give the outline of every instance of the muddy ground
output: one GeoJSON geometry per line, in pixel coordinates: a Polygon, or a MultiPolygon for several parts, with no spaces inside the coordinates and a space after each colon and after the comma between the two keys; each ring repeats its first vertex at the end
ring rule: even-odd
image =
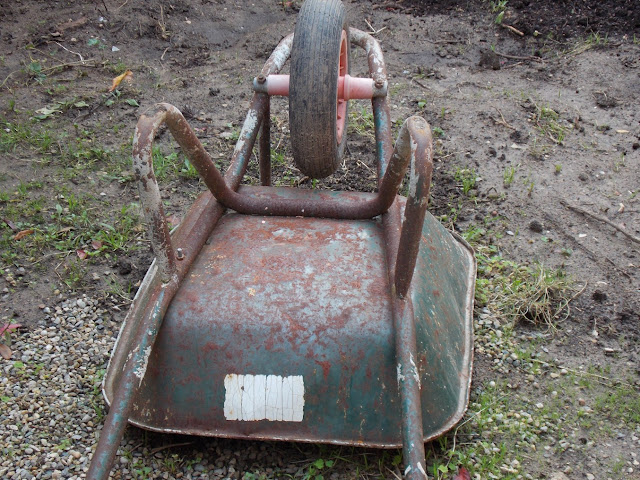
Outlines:
{"type": "MultiPolygon", "coordinates": [[[[625,380],[638,393],[640,278],[638,191],[640,187],[640,7],[633,1],[544,1],[472,2],[405,2],[346,0],[350,26],[372,33],[382,45],[389,74],[392,120],[398,125],[411,114],[423,115],[435,130],[436,161],[430,210],[450,228],[475,236],[505,258],[524,265],[542,264],[549,269],[561,269],[576,283],[569,316],[554,330],[521,322],[515,326],[515,338],[536,338],[548,360],[574,371],[591,369],[605,377],[625,380]]],[[[124,221],[123,211],[138,200],[128,155],[138,115],[160,100],[180,108],[221,166],[226,164],[251,96],[251,81],[282,37],[292,31],[300,2],[268,0],[245,1],[217,0],[58,2],[23,0],[0,7],[0,119],[6,132],[0,155],[0,181],[3,243],[1,316],[27,328],[43,318],[43,309],[75,294],[86,293],[105,302],[116,326],[152,259],[141,225],[132,226],[121,246],[94,242],[95,231],[68,244],[35,241],[39,226],[73,212],[69,197],[81,198],[90,214],[109,225],[124,221]],[[43,203],[33,215],[13,207],[36,197],[43,203]],[[113,78],[129,69],[133,77],[108,94],[113,78]],[[17,125],[30,125],[23,139],[13,133],[17,125]]],[[[580,431],[580,449],[554,447],[540,452],[521,452],[519,474],[542,479],[562,470],[570,479],[637,477],[638,426],[627,418],[620,424],[604,417],[597,420],[613,426],[611,434],[580,431]]],[[[352,103],[346,165],[328,179],[316,183],[300,174],[290,161],[286,102],[277,99],[272,107],[274,148],[282,155],[274,170],[277,183],[302,187],[375,189],[370,107],[363,101],[352,103]]],[[[265,461],[243,460],[235,478],[248,471],[278,477],[281,465],[305,465],[330,454],[313,446],[269,444],[265,461]]],[[[550,393],[549,378],[527,383],[517,368],[497,368],[493,357],[476,349],[474,389],[492,382],[521,383],[521,395],[534,400],[550,393]]],[[[175,222],[203,185],[179,164],[163,183],[165,207],[175,222]]],[[[393,478],[397,471],[389,459],[389,467],[357,474],[348,462],[326,475],[354,479],[356,475],[393,478]]],[[[194,447],[213,464],[226,441],[206,440],[194,447]]],[[[352,75],[365,75],[364,54],[353,51],[352,75]]],[[[265,446],[233,440],[229,448],[240,453],[265,446]]],[[[167,134],[159,140],[166,155],[178,150],[167,134]]],[[[75,227],[61,222],[57,238],[70,238],[75,227]]],[[[148,440],[160,446],[168,441],[159,435],[148,440]]],[[[247,182],[256,182],[257,168],[251,168],[247,182]]],[[[140,438],[140,432],[130,428],[128,438],[140,438]]]]}

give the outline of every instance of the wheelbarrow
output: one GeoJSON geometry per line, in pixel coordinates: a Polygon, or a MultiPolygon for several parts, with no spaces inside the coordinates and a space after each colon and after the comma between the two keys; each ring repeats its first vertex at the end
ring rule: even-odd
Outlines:
{"type": "Polygon", "coordinates": [[[141,204],[155,256],[124,321],[104,378],[103,394],[110,408],[86,478],[107,479],[127,423],[158,432],[248,439],[301,441],[387,448],[403,446],[406,479],[426,479],[424,443],[450,430],[463,416],[468,402],[472,363],[472,313],[476,265],[471,247],[426,211],[432,172],[432,140],[429,126],[420,116],[406,119],[392,145],[386,69],[378,42],[368,34],[346,26],[344,7],[338,0],[307,0],[300,10],[295,31],[280,42],[253,83],[254,94],[226,174],[222,176],[179,110],[161,103],[140,117],[134,137],[133,158],[141,204]],[[316,178],[331,174],[342,162],[347,137],[348,100],[370,99],[374,115],[378,188],[376,193],[273,187],[270,178],[270,99],[271,95],[288,95],[293,161],[304,174],[316,178]],[[152,165],[152,144],[157,131],[165,123],[208,187],[195,201],[174,233],[169,231],[152,165]],[[349,76],[350,44],[366,51],[370,78],[356,78],[349,76]],[[240,185],[257,140],[261,186],[240,185]],[[407,170],[409,174],[407,198],[397,194],[407,170]],[[291,55],[290,76],[278,74],[291,55]]]}

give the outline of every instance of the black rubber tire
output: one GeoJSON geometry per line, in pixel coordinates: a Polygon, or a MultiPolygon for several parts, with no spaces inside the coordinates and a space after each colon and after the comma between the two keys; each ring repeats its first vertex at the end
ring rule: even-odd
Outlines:
{"type": "Polygon", "coordinates": [[[298,15],[291,52],[290,74],[289,110],[290,131],[294,163],[301,172],[312,178],[323,178],[334,173],[340,164],[345,151],[348,107],[344,113],[344,126],[338,142],[337,116],[337,101],[342,31],[346,32],[347,64],[347,73],[350,65],[349,38],[345,7],[340,0],[306,0],[298,15]]]}

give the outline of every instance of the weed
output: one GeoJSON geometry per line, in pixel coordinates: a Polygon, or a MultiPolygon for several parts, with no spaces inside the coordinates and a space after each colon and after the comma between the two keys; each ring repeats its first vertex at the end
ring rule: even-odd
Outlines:
{"type": "Polygon", "coordinates": [[[81,260],[76,260],[75,262],[71,262],[63,266],[63,272],[61,278],[62,280],[69,289],[74,291],[83,287],[85,283],[85,279],[87,272],[87,268],[81,260]]]}
{"type": "Polygon", "coordinates": [[[277,166],[281,167],[285,166],[287,162],[286,163],[285,155],[283,151],[277,150],[272,147],[270,151],[271,162],[273,166],[277,166]]]}
{"type": "Polygon", "coordinates": [[[61,439],[60,443],[56,446],[57,449],[61,451],[67,450],[72,447],[72,442],[71,438],[66,437],[66,438],[61,439]]]}
{"type": "Polygon", "coordinates": [[[43,72],[42,66],[39,62],[35,61],[31,61],[27,66],[26,64],[25,72],[29,77],[31,79],[35,81],[41,85],[45,78],[46,80],[46,76],[43,72]]]}
{"type": "Polygon", "coordinates": [[[558,113],[550,107],[544,106],[536,105],[536,112],[534,113],[532,121],[544,135],[549,137],[555,144],[561,144],[566,136],[568,128],[560,124],[560,117],[558,113]]]}
{"type": "Polygon", "coordinates": [[[509,188],[512,183],[514,179],[515,174],[519,166],[519,165],[515,166],[506,167],[503,173],[503,184],[505,188],[509,188]]]}
{"type": "Polygon", "coordinates": [[[613,168],[614,172],[618,173],[621,169],[623,167],[626,165],[626,157],[624,152],[620,154],[620,159],[614,163],[614,167],[613,168]]]}
{"type": "Polygon", "coordinates": [[[348,131],[351,133],[374,139],[374,133],[375,127],[373,113],[370,109],[363,107],[358,110],[354,108],[349,113],[348,131]]]}
{"type": "Polygon", "coordinates": [[[444,137],[445,135],[445,133],[443,129],[437,126],[435,126],[431,128],[433,135],[437,137],[444,137]]]}
{"type": "Polygon", "coordinates": [[[131,464],[131,472],[134,478],[144,479],[148,479],[152,470],[151,466],[145,466],[143,460],[138,458],[131,464]]]}
{"type": "Polygon", "coordinates": [[[173,152],[165,155],[159,145],[154,145],[152,154],[153,162],[153,171],[160,182],[168,179],[177,177],[190,178],[198,178],[198,172],[186,156],[173,152]]]}
{"type": "Polygon", "coordinates": [[[608,45],[609,41],[607,34],[603,36],[596,32],[588,35],[588,37],[582,41],[580,41],[576,44],[574,48],[567,53],[569,55],[577,55],[594,48],[602,48],[608,45]]]}
{"type": "Polygon", "coordinates": [[[494,20],[494,24],[501,24],[503,20],[505,14],[506,8],[508,1],[506,0],[492,0],[490,3],[491,12],[497,15],[494,20]]]}
{"type": "Polygon", "coordinates": [[[562,169],[562,164],[555,164],[554,169],[554,173],[555,175],[559,175],[561,173],[562,169]]]}
{"type": "Polygon", "coordinates": [[[454,178],[457,182],[461,184],[462,190],[465,195],[468,195],[470,191],[474,189],[479,178],[476,173],[474,169],[461,168],[457,168],[454,174],[454,178]]]}
{"type": "Polygon", "coordinates": [[[324,476],[322,473],[326,473],[326,471],[334,466],[335,462],[334,460],[326,460],[321,458],[308,465],[303,477],[301,477],[305,480],[324,480],[324,476]]]}

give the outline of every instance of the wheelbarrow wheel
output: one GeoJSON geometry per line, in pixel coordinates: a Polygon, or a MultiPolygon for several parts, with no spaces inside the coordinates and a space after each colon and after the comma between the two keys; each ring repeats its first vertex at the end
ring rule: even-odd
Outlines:
{"type": "Polygon", "coordinates": [[[294,162],[300,171],[311,178],[323,178],[335,172],[342,160],[346,143],[346,133],[348,101],[338,98],[338,78],[349,73],[349,36],[345,8],[340,0],[306,0],[298,15],[291,52],[289,106],[290,131],[294,162]]]}

